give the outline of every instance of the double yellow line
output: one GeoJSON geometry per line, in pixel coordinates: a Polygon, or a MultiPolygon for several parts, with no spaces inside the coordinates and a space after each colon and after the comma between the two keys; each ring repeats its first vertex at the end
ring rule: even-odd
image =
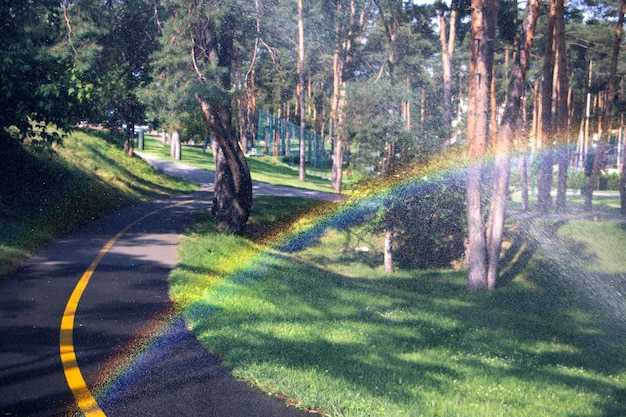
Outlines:
{"type": "Polygon", "coordinates": [[[111,247],[132,227],[149,217],[164,210],[189,203],[193,200],[187,200],[155,210],[143,216],[125,227],[107,242],[99,252],[82,276],[75,287],[66,305],[60,328],[60,356],[67,382],[70,389],[80,410],[84,413],[85,417],[106,417],[93,395],[87,386],[77,362],[73,339],[75,316],[81,297],[95,270],[111,247]]]}

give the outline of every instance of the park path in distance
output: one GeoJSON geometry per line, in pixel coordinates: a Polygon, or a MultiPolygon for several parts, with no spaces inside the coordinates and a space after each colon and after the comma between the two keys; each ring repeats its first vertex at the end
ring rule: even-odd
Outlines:
{"type": "MultiPolygon", "coordinates": [[[[168,163],[145,157],[153,166],[169,175],[179,176],[202,184],[200,191],[188,196],[158,200],[123,209],[76,232],[58,239],[15,271],[0,279],[0,416],[62,416],[75,414],[77,406],[65,379],[59,353],[59,330],[64,308],[77,282],[106,242],[127,226],[149,213],[161,210],[135,224],[114,244],[96,269],[79,303],[74,325],[74,347],[80,369],[90,390],[97,386],[105,388],[102,398],[96,394],[99,404],[107,416],[166,416],[175,415],[233,417],[249,416],[268,417],[287,417],[308,415],[235,379],[195,338],[175,311],[168,295],[168,274],[177,262],[176,249],[179,234],[193,214],[210,207],[213,173],[176,163],[168,163]],[[113,377],[113,365],[123,363],[133,359],[131,371],[109,381],[102,379],[106,375],[113,377]],[[149,354],[134,359],[141,340],[150,340],[149,354]],[[155,335],[156,328],[163,329],[155,335]]],[[[285,187],[254,183],[255,193],[299,196],[336,201],[338,196],[285,187]]]]}

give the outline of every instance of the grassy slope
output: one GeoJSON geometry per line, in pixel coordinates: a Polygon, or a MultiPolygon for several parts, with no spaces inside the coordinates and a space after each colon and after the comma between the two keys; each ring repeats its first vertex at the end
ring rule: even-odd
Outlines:
{"type": "Polygon", "coordinates": [[[220,356],[237,377],[298,402],[300,406],[320,409],[333,416],[622,416],[626,409],[626,369],[624,285],[626,266],[623,249],[626,231],[622,224],[581,221],[523,220],[513,229],[502,278],[503,288],[488,294],[467,294],[465,271],[401,271],[389,277],[367,255],[348,250],[374,238],[357,229],[326,232],[316,244],[296,253],[275,252],[263,246],[277,231],[269,214],[278,210],[297,219],[308,203],[290,199],[264,198],[256,202],[253,233],[247,237],[219,236],[208,218],[200,219],[184,238],[179,252],[182,266],[172,274],[172,292],[199,338],[220,356]]]}
{"type": "Polygon", "coordinates": [[[94,131],[76,131],[64,140],[63,145],[56,145],[50,150],[29,153],[16,151],[7,163],[9,174],[0,179],[0,275],[11,270],[52,239],[89,221],[107,214],[125,205],[162,196],[189,192],[197,187],[193,184],[168,178],[158,173],[137,158],[129,158],[122,152],[119,137],[110,133],[94,131]]]}

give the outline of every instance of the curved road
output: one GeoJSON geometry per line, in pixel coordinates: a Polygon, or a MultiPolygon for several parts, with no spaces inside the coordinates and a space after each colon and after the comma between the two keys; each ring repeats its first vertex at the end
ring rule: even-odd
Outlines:
{"type": "MultiPolygon", "coordinates": [[[[113,238],[117,238],[94,270],[78,304],[71,332],[77,362],[87,388],[94,395],[103,414],[107,416],[144,416],[287,417],[308,415],[233,378],[217,359],[206,351],[187,329],[168,297],[168,273],[176,264],[177,236],[194,213],[208,208],[211,200],[212,173],[176,163],[165,163],[141,154],[149,163],[168,174],[183,177],[202,184],[200,191],[185,197],[160,200],[126,208],[77,232],[57,240],[14,272],[0,279],[0,416],[68,416],[77,414],[78,407],[66,380],[60,356],[61,323],[65,308],[76,286],[106,244],[113,238]],[[118,233],[128,227],[122,236],[118,233]]],[[[255,194],[273,194],[337,200],[338,196],[254,183],[255,194]]],[[[75,372],[75,366],[65,365],[75,372]]]]}

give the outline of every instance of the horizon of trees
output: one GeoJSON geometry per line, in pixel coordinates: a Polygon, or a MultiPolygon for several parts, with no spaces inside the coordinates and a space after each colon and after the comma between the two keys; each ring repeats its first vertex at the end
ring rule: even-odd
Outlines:
{"type": "MultiPolygon", "coordinates": [[[[218,176],[214,209],[226,231],[239,232],[246,223],[253,197],[244,152],[256,143],[256,110],[264,109],[322,135],[333,145],[332,185],[340,193],[346,159],[365,174],[386,177],[435,155],[469,147],[472,158],[481,161],[491,152],[502,157],[501,179],[508,189],[511,152],[520,153],[521,192],[527,197],[530,178],[536,178],[539,211],[565,210],[568,169],[587,169],[589,177],[586,193],[589,211],[599,173],[609,165],[623,166],[624,152],[615,152],[624,141],[621,132],[626,104],[624,77],[626,63],[619,52],[623,11],[618,3],[601,0],[545,0],[521,4],[516,0],[437,0],[429,5],[400,0],[317,0],[308,2],[280,0],[99,0],[9,0],[3,3],[0,19],[3,29],[0,39],[5,54],[0,69],[2,108],[0,115],[0,151],[7,152],[28,137],[40,136],[46,141],[60,140],[58,135],[46,129],[49,122],[64,129],[84,119],[126,126],[126,151],[132,156],[134,125],[149,120],[153,127],[172,133],[172,137],[196,135],[213,140],[218,176]],[[523,26],[530,10],[537,11],[525,53],[519,44],[532,28],[523,26]],[[488,13],[488,33],[478,36],[478,10],[488,13]],[[478,76],[472,67],[480,52],[486,60],[478,76]],[[490,51],[478,51],[476,39],[484,35],[490,51]],[[474,82],[480,82],[482,98],[477,108],[474,82]],[[552,200],[553,176],[558,175],[556,205],[552,200]],[[483,119],[477,124],[476,109],[483,119]]],[[[473,207],[473,223],[468,210],[469,237],[481,239],[475,261],[491,265],[499,257],[500,237],[492,228],[504,219],[485,219],[480,194],[485,175],[478,169],[470,178],[467,205],[473,207]]],[[[393,239],[403,228],[390,204],[383,224],[387,270],[393,271],[393,239]]],[[[488,281],[486,269],[470,280],[470,289],[494,288],[497,267],[488,281]]],[[[621,173],[622,212],[626,215],[626,170],[621,173]]],[[[493,202],[507,197],[495,188],[490,213],[498,211],[493,202]]],[[[305,154],[301,147],[301,180],[305,154]]]]}

